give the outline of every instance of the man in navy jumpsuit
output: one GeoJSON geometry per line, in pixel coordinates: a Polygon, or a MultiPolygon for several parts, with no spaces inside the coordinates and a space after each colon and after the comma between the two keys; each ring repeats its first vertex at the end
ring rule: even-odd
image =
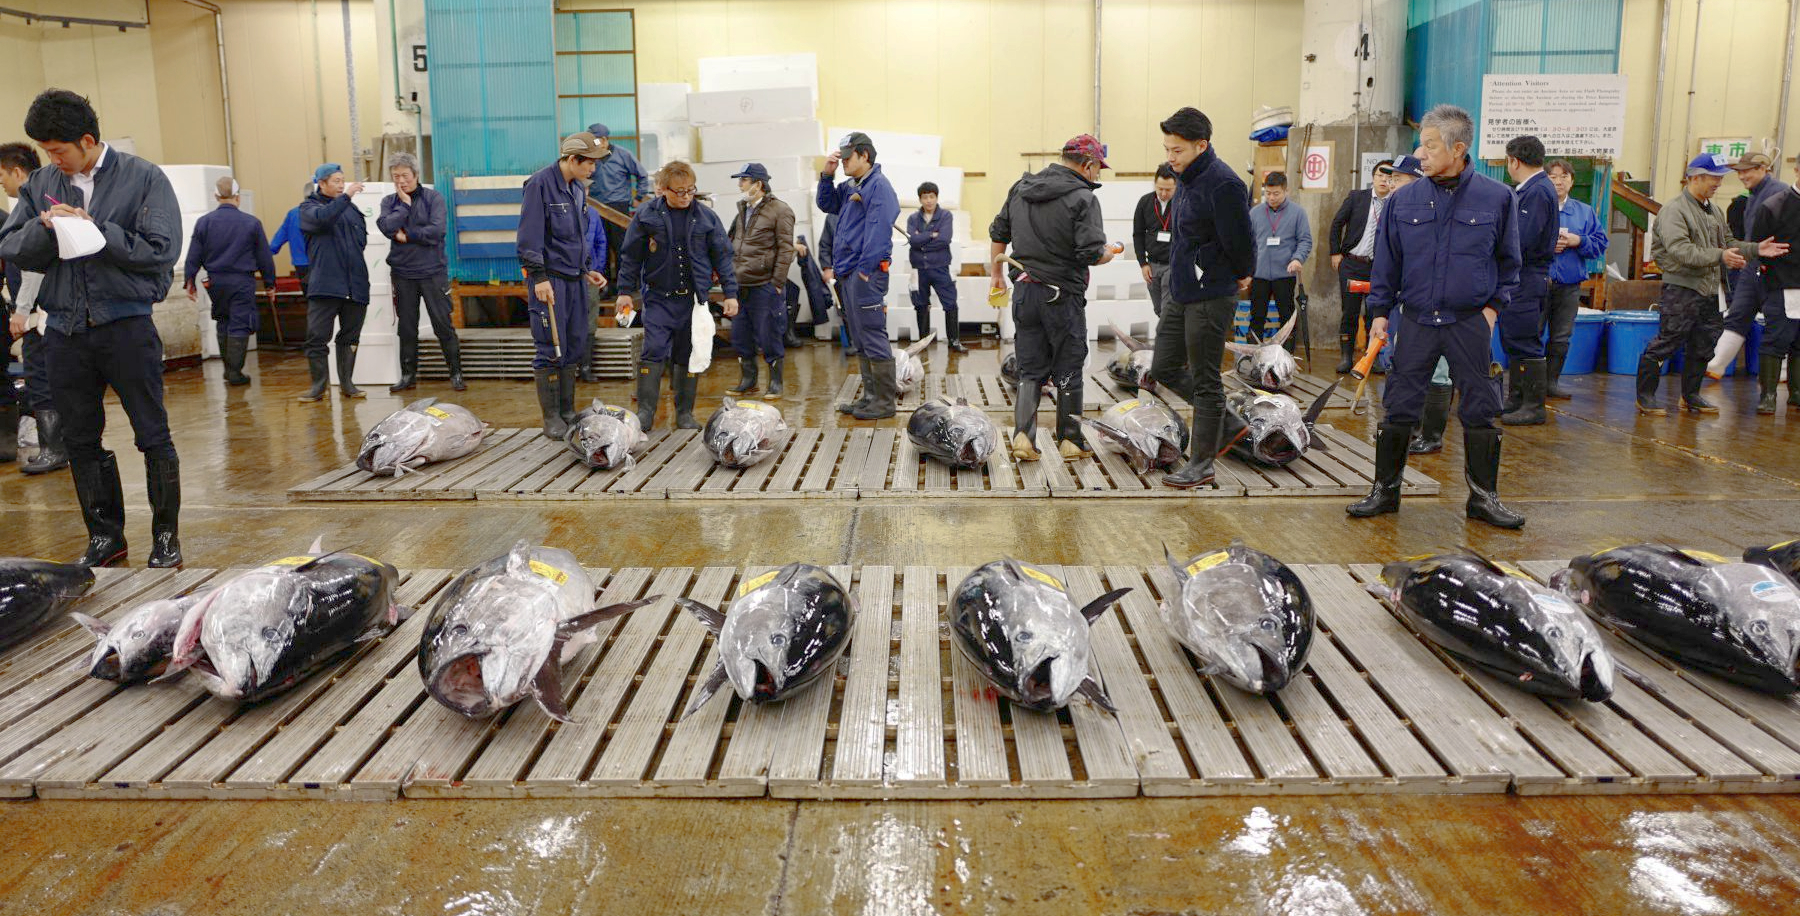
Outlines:
{"type": "Polygon", "coordinates": [[[265,287],[273,290],[276,277],[275,265],[264,229],[259,219],[242,211],[239,184],[229,175],[216,181],[217,208],[198,219],[190,241],[184,269],[184,285],[190,299],[196,298],[199,269],[206,269],[207,287],[227,384],[235,386],[249,384],[251,380],[243,371],[249,340],[258,332],[257,287],[255,275],[260,270],[265,287]]]}
{"type": "Polygon", "coordinates": [[[724,295],[723,314],[729,318],[738,316],[738,286],[725,225],[709,207],[693,205],[697,194],[696,177],[690,165],[677,160],[666,164],[657,174],[658,196],[637,210],[625,233],[619,256],[619,286],[616,304],[621,313],[630,311],[635,295],[642,300],[644,339],[637,380],[638,418],[645,433],[653,428],[663,375],[671,363],[677,429],[696,429],[700,427],[693,414],[698,376],[687,369],[692,351],[692,315],[696,302],[704,302],[716,275],[724,295]]]}
{"type": "Polygon", "coordinates": [[[871,139],[861,131],[848,134],[828,157],[816,191],[818,209],[838,217],[833,238],[832,268],[842,287],[843,303],[851,340],[859,352],[863,397],[854,403],[839,404],[837,410],[863,420],[894,417],[899,394],[895,363],[887,335],[885,302],[889,286],[893,225],[900,212],[897,195],[876,161],[876,151],[871,139]],[[849,179],[837,185],[833,181],[840,161],[849,179]]]}
{"type": "Polygon", "coordinates": [[[1507,425],[1540,425],[1546,421],[1547,361],[1542,337],[1542,318],[1550,290],[1549,276],[1560,231],[1559,204],[1555,188],[1544,169],[1545,151],[1540,139],[1527,135],[1514,138],[1507,145],[1507,169],[1516,186],[1517,226],[1521,264],[1518,290],[1511,302],[1501,313],[1498,321],[1504,350],[1509,361],[1509,389],[1502,422],[1507,425]]]}
{"type": "Polygon", "coordinates": [[[1526,519],[1500,502],[1496,493],[1502,433],[1493,423],[1501,408],[1498,384],[1490,374],[1492,328],[1518,288],[1520,264],[1516,209],[1511,191],[1503,184],[1471,170],[1468,154],[1474,127],[1466,110],[1439,104],[1422,119],[1419,156],[1425,178],[1391,194],[1377,231],[1370,292],[1366,300],[1372,336],[1387,337],[1390,310],[1404,302],[1405,333],[1399,334],[1384,396],[1386,415],[1377,432],[1374,483],[1369,496],[1347,508],[1350,516],[1367,517],[1398,511],[1409,442],[1438,360],[1445,357],[1459,397],[1468,486],[1467,516],[1504,528],[1521,528],[1526,519]]]}
{"type": "Polygon", "coordinates": [[[545,437],[560,440],[575,417],[575,390],[581,356],[592,344],[584,283],[604,287],[605,277],[589,262],[589,215],[585,182],[592,177],[597,162],[606,151],[591,133],[577,132],[562,141],[559,160],[529,177],[524,185],[517,241],[518,257],[527,276],[528,308],[535,349],[532,364],[545,437]]]}
{"type": "Polygon", "coordinates": [[[958,303],[956,286],[950,272],[952,242],[954,235],[954,220],[949,212],[938,206],[939,188],[934,182],[923,182],[916,191],[922,207],[909,217],[906,226],[909,245],[909,261],[915,273],[916,285],[911,291],[911,300],[916,313],[918,333],[922,337],[930,331],[929,309],[931,293],[935,290],[944,313],[944,337],[951,352],[967,353],[959,338],[958,303]]]}

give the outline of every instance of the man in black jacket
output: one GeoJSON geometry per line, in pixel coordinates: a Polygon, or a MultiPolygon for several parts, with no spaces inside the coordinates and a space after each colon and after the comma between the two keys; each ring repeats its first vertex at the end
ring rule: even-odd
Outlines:
{"type": "Polygon", "coordinates": [[[1089,266],[1109,263],[1115,252],[1107,245],[1100,207],[1092,192],[1105,163],[1106,146],[1085,133],[1065,143],[1059,161],[1016,181],[989,229],[993,288],[1005,289],[1002,257],[1011,243],[1014,261],[1025,269],[1012,271],[1015,343],[1019,372],[1012,451],[1017,460],[1032,461],[1042,457],[1035,445],[1035,421],[1042,384],[1048,380],[1057,390],[1057,435],[1061,455],[1066,461],[1093,457],[1079,426],[1083,390],[1082,371],[1087,354],[1085,304],[1089,266]]]}
{"type": "Polygon", "coordinates": [[[163,406],[162,345],[152,317],[153,305],[169,293],[180,244],[180,207],[167,177],[153,164],[100,142],[97,116],[87,100],[68,90],[49,89],[35,98],[25,119],[25,132],[45,150],[53,167],[40,169],[27,181],[0,234],[0,258],[45,275],[38,301],[49,316],[44,338],[50,382],[89,539],[86,550],[75,562],[91,567],[121,565],[127,559],[124,501],[115,455],[103,446],[106,388],[114,390],[133,427],[136,447],[145,455],[147,492],[152,511],[151,567],[178,567],[182,562],[178,533],[180,498],[179,464],[163,406]],[[65,219],[87,222],[103,241],[101,247],[80,257],[64,258],[52,223],[65,219]]]}
{"type": "Polygon", "coordinates": [[[1374,231],[1390,189],[1388,176],[1392,174],[1393,159],[1382,159],[1371,171],[1371,188],[1352,191],[1340,206],[1329,227],[1328,244],[1332,264],[1340,279],[1340,361],[1335,371],[1340,374],[1348,373],[1353,365],[1356,334],[1359,330],[1367,285],[1370,280],[1375,236],[1374,231]],[[1353,292],[1350,287],[1354,283],[1365,292],[1353,292]]]}
{"type": "Polygon", "coordinates": [[[361,181],[346,183],[341,166],[327,162],[314,171],[315,191],[300,206],[301,225],[311,266],[306,286],[308,313],[305,352],[312,386],[297,399],[304,402],[323,401],[329,381],[330,344],[335,343],[341,395],[349,400],[367,396],[353,382],[356,353],[370,297],[370,282],[364,255],[367,238],[366,220],[352,200],[364,187],[361,181]],[[333,340],[333,324],[338,328],[333,340]]]}
{"type": "Polygon", "coordinates": [[[1760,351],[1760,392],[1759,413],[1773,413],[1782,360],[1786,362],[1788,381],[1787,403],[1790,414],[1800,414],[1800,186],[1786,188],[1762,201],[1757,207],[1754,216],[1755,233],[1787,246],[1787,254],[1759,259],[1763,274],[1760,280],[1745,270],[1745,282],[1764,283],[1763,310],[1766,325],[1760,351]],[[1762,410],[1762,403],[1766,403],[1769,410],[1762,410]]]}
{"type": "Polygon", "coordinates": [[[1172,230],[1172,200],[1177,183],[1174,171],[1166,162],[1158,166],[1153,184],[1154,190],[1141,198],[1135,210],[1133,220],[1133,246],[1145,280],[1155,316],[1161,315],[1172,230]]]}
{"type": "Polygon", "coordinates": [[[390,394],[416,388],[419,338],[419,311],[421,299],[447,365],[453,390],[460,391],[467,389],[462,373],[459,338],[453,324],[445,244],[447,232],[447,204],[440,192],[421,184],[419,160],[412,153],[401,152],[388,157],[387,168],[396,190],[382,199],[376,227],[393,243],[386,261],[390,269],[400,344],[400,380],[390,387],[390,394]]]}

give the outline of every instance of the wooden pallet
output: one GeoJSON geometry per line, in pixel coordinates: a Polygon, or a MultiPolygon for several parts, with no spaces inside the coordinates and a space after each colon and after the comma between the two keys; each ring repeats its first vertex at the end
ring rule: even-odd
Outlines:
{"type": "Polygon", "coordinates": [[[503,463],[510,465],[518,454],[535,440],[543,441],[538,429],[497,429],[491,431],[477,451],[461,458],[435,464],[398,476],[377,476],[364,471],[351,463],[291,488],[288,492],[289,501],[434,500],[467,500],[475,498],[474,485],[484,479],[484,473],[503,463]]]}
{"type": "MultiPolygon", "coordinates": [[[[1214,463],[1218,489],[1178,490],[1162,485],[1163,471],[1136,474],[1122,454],[1098,442],[1096,457],[1051,469],[1050,495],[1061,497],[1134,497],[1191,498],[1197,496],[1360,496],[1369,493],[1373,479],[1373,446],[1322,423],[1315,428],[1315,434],[1326,441],[1328,449],[1315,448],[1283,468],[1273,468],[1228,456],[1214,463]]],[[[1437,481],[1410,467],[1403,477],[1403,489],[1407,494],[1436,495],[1441,489],[1437,481]]]]}
{"type": "MultiPolygon", "coordinates": [[[[911,412],[927,401],[941,397],[966,398],[970,405],[986,411],[1001,413],[1011,416],[1015,406],[1014,385],[999,375],[955,374],[927,374],[914,390],[901,395],[896,407],[899,412],[911,412]]],[[[836,399],[837,404],[853,401],[862,396],[861,375],[853,375],[846,378],[839,388],[836,399]]],[[[1083,387],[1083,412],[1100,411],[1112,403],[1096,390],[1091,381],[1083,387]]],[[[1052,412],[1056,410],[1055,398],[1045,397],[1040,400],[1039,412],[1052,412]]]]}
{"type": "MultiPolygon", "coordinates": [[[[1469,670],[1432,646],[1361,588],[1375,567],[1296,566],[1318,609],[1319,627],[1303,674],[1274,698],[1251,695],[1201,675],[1161,621],[1156,604],[1173,586],[1166,567],[1053,567],[1079,604],[1112,587],[1133,589],[1092,631],[1096,667],[1120,713],[1114,718],[1082,702],[1053,715],[1015,709],[954,649],[942,624],[947,597],[967,568],[833,567],[860,606],[850,646],[836,673],[780,704],[749,705],[725,690],[684,720],[680,713],[715,659],[712,635],[672,603],[680,595],[716,605],[759,569],[593,569],[605,603],[656,595],[661,600],[601,627],[601,639],[566,664],[562,678],[573,723],[555,724],[529,702],[482,721],[465,720],[427,697],[413,662],[425,613],[280,697],[249,707],[213,699],[192,679],[127,688],[87,678],[72,666],[92,645],[80,628],[61,622],[0,658],[0,795],[54,798],[392,798],[401,797],[712,796],[815,798],[984,798],[1401,793],[1613,794],[1620,793],[1800,792],[1800,699],[1764,696],[1675,666],[1608,632],[1608,647],[1655,686],[1653,693],[1621,678],[1609,703],[1545,700],[1469,670]]],[[[142,600],[170,595],[221,576],[214,570],[106,572],[81,609],[110,620],[142,600]]],[[[401,602],[426,608],[453,576],[447,569],[404,573],[401,602]]],[[[1524,569],[1544,576],[1559,563],[1525,563],[1524,569]]]]}
{"type": "MultiPolygon", "coordinates": [[[[529,330],[521,328],[478,328],[458,330],[464,377],[473,379],[532,378],[531,362],[535,349],[529,330]]],[[[642,328],[596,328],[591,341],[594,372],[604,379],[634,379],[643,336],[642,328]]],[[[446,379],[449,373],[440,344],[431,333],[423,333],[420,339],[419,375],[426,379],[446,379]]]]}
{"type": "MultiPolygon", "coordinates": [[[[1089,374],[1086,390],[1099,392],[1102,402],[1100,409],[1108,408],[1119,402],[1144,397],[1144,391],[1128,389],[1102,369],[1089,374]]],[[[1300,404],[1302,411],[1306,410],[1319,395],[1323,393],[1330,382],[1310,375],[1297,374],[1286,392],[1300,404]]],[[[1353,409],[1354,384],[1347,376],[1326,404],[1326,409],[1353,409]]],[[[1186,415],[1191,409],[1186,402],[1158,386],[1153,396],[1186,415]]]]}

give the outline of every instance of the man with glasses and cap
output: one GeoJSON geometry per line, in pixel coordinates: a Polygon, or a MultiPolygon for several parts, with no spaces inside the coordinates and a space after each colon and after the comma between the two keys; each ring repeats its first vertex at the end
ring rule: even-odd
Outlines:
{"type": "Polygon", "coordinates": [[[823,212],[837,215],[832,252],[832,269],[842,285],[843,305],[851,339],[859,351],[863,396],[856,402],[838,405],[838,411],[866,421],[895,416],[899,395],[896,368],[887,333],[885,304],[889,283],[894,223],[901,211],[896,193],[876,160],[876,150],[868,134],[853,131],[841,140],[826,161],[817,186],[817,206],[823,212]],[[840,162],[849,180],[833,184],[840,162]]]}
{"type": "Polygon", "coordinates": [[[261,220],[241,210],[240,187],[235,179],[227,175],[216,182],[217,208],[199,218],[193,230],[184,267],[184,286],[190,300],[197,297],[199,271],[204,268],[207,275],[207,286],[226,382],[234,386],[250,384],[251,378],[243,373],[249,341],[258,331],[257,285],[255,275],[260,270],[266,288],[273,290],[276,278],[275,265],[261,220]]]}
{"type": "MultiPolygon", "coordinates": [[[[587,131],[598,140],[603,153],[594,171],[589,196],[629,218],[641,201],[652,194],[650,177],[631,151],[611,143],[608,125],[594,122],[587,131]]],[[[602,219],[606,248],[611,254],[606,263],[593,264],[617,290],[618,254],[627,228],[602,219]]]]}
{"type": "Polygon", "coordinates": [[[590,261],[586,183],[605,153],[602,143],[590,133],[578,132],[561,141],[559,160],[530,176],[524,185],[516,252],[527,277],[528,307],[535,350],[532,365],[545,438],[561,439],[576,416],[575,391],[581,354],[592,345],[584,283],[604,287],[606,279],[590,261]]]}
{"type": "Polygon", "coordinates": [[[741,297],[742,313],[731,325],[731,336],[740,361],[741,379],[729,392],[740,395],[755,392],[758,383],[757,352],[759,347],[769,366],[769,385],[764,399],[774,399],[783,395],[783,370],[788,322],[787,277],[795,256],[794,237],[795,214],[789,205],[770,194],[770,174],[763,164],[752,162],[735,175],[742,195],[729,234],[734,254],[733,261],[741,297]]]}
{"type": "MultiPolygon", "coordinates": [[[[1768,295],[1762,282],[1760,258],[1750,254],[1730,292],[1730,304],[1713,358],[1706,367],[1706,378],[1715,381],[1721,378],[1740,352],[1758,312],[1762,312],[1768,295]]],[[[1743,212],[1742,239],[1757,240],[1766,236],[1767,232],[1759,233],[1757,219],[1763,204],[1777,197],[1791,186],[1773,176],[1774,163],[1770,156],[1757,152],[1748,152],[1730,166],[1749,193],[1743,212]]],[[[1771,369],[1769,359],[1759,363],[1760,386],[1758,413],[1772,415],[1775,411],[1775,391],[1779,383],[1779,365],[1771,369]]],[[[1769,337],[1771,328],[1765,326],[1765,342],[1769,337]]]]}

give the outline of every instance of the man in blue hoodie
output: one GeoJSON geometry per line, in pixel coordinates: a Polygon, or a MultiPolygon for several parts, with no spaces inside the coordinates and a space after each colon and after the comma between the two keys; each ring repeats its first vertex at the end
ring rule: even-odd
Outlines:
{"type": "Polygon", "coordinates": [[[122,565],[127,559],[124,499],[116,458],[104,445],[107,388],[115,392],[133,428],[136,446],[144,456],[153,541],[149,567],[179,567],[183,561],[177,532],[180,503],[179,463],[163,403],[163,347],[151,314],[170,289],[180,244],[180,207],[169,180],[155,164],[102,143],[97,115],[86,99],[68,90],[50,89],[35,97],[24,122],[25,133],[43,148],[53,167],[39,169],[24,183],[16,205],[0,229],[0,259],[44,275],[38,301],[49,317],[43,337],[54,406],[64,422],[64,439],[89,542],[76,564],[91,567],[122,565]],[[53,225],[59,219],[81,220],[97,231],[103,246],[80,258],[63,258],[53,225]]]}
{"type": "Polygon", "coordinates": [[[816,194],[819,210],[837,216],[832,253],[832,268],[842,287],[845,315],[851,339],[859,351],[863,397],[856,402],[838,405],[838,411],[866,421],[895,416],[899,395],[896,368],[887,334],[885,301],[889,286],[893,225],[900,212],[897,195],[876,161],[876,150],[868,134],[853,131],[841,140],[820,175],[816,194]],[[840,162],[849,180],[834,185],[834,178],[840,162]]]}
{"type": "Polygon", "coordinates": [[[584,283],[604,288],[607,282],[596,265],[590,264],[589,212],[585,182],[592,177],[605,149],[592,133],[578,132],[561,141],[558,160],[529,177],[524,185],[516,253],[527,276],[528,304],[535,350],[532,362],[545,438],[561,439],[576,416],[575,391],[581,354],[591,347],[592,324],[589,320],[584,283]]]}
{"type": "MultiPolygon", "coordinates": [[[[290,248],[290,257],[296,279],[300,282],[302,295],[304,295],[306,281],[310,268],[310,263],[307,257],[305,238],[300,225],[300,206],[296,205],[288,211],[277,231],[270,239],[270,251],[272,255],[280,254],[284,247],[290,248]]],[[[303,184],[303,199],[313,193],[314,183],[310,179],[303,184]]]]}

